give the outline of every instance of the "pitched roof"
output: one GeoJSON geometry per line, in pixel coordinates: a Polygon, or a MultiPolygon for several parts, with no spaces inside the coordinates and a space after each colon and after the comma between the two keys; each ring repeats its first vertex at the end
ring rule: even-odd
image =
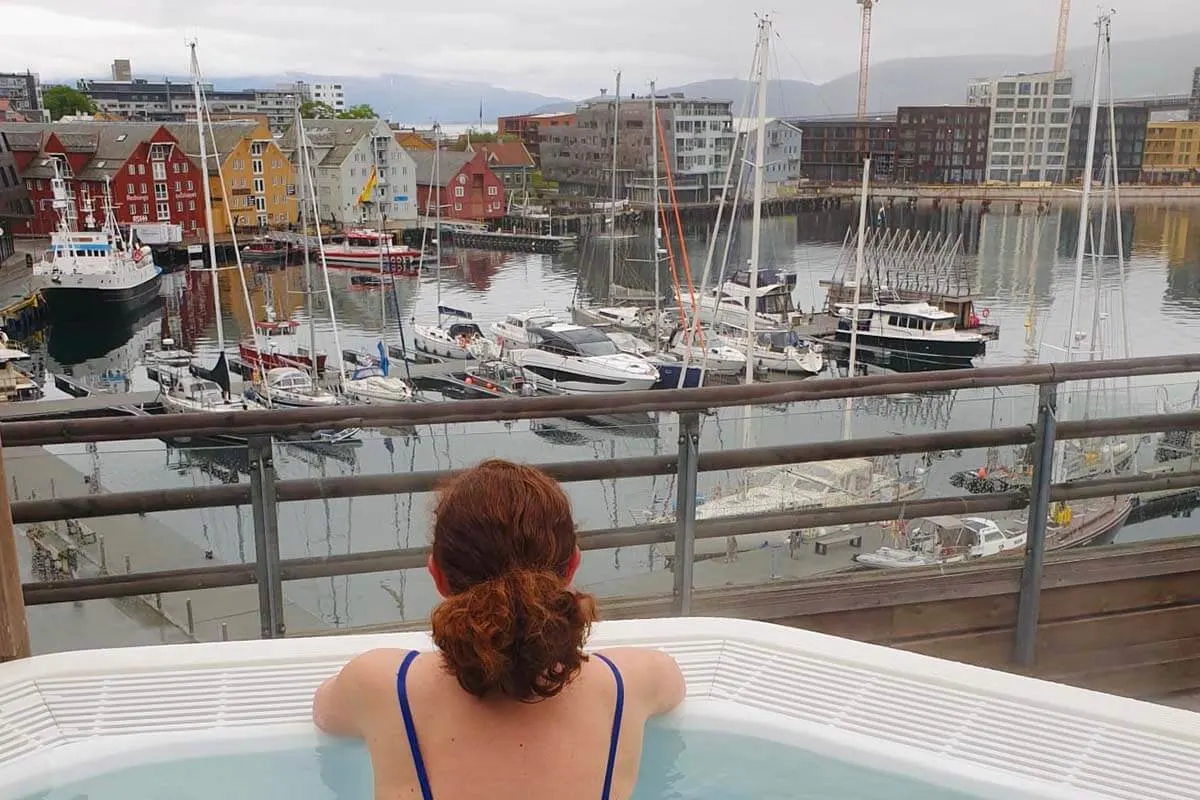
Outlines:
{"type": "MultiPolygon", "coordinates": [[[[220,164],[236,148],[239,143],[260,127],[258,122],[253,120],[234,120],[230,121],[214,122],[211,126],[211,135],[206,131],[205,143],[209,157],[208,169],[209,175],[216,175],[218,171],[218,160],[211,158],[214,139],[216,144],[216,152],[222,157],[220,164]]],[[[200,159],[199,148],[199,133],[194,122],[192,123],[167,123],[163,125],[176,139],[186,155],[198,163],[200,159]]]]}
{"type": "Polygon", "coordinates": [[[471,149],[483,153],[487,164],[493,168],[532,168],[536,166],[534,161],[523,142],[518,141],[472,144],[471,149]]]}
{"type": "Polygon", "coordinates": [[[22,122],[26,121],[25,116],[18,110],[12,107],[10,98],[0,98],[0,121],[7,121],[22,122]]]}
{"type": "MultiPolygon", "coordinates": [[[[91,158],[75,177],[85,180],[97,181],[113,177],[141,144],[147,141],[162,127],[161,123],[89,121],[85,122],[27,123],[0,123],[11,143],[15,134],[26,144],[32,140],[31,134],[38,137],[38,152],[42,152],[50,134],[54,134],[67,153],[91,153],[91,158]]],[[[54,170],[48,159],[35,160],[21,173],[24,178],[54,178],[54,170]]]]}
{"type": "Polygon", "coordinates": [[[434,185],[435,164],[439,173],[442,187],[447,187],[463,167],[476,157],[474,153],[450,151],[441,151],[440,156],[440,164],[436,164],[439,155],[437,151],[409,150],[409,154],[413,159],[416,165],[415,179],[417,184],[427,186],[434,185]]]}
{"type": "MultiPolygon", "coordinates": [[[[326,119],[313,119],[305,121],[305,135],[311,146],[319,150],[327,149],[315,166],[320,167],[339,167],[347,160],[362,139],[374,133],[380,120],[374,119],[360,120],[326,119]]],[[[291,124],[276,143],[290,159],[295,151],[297,144],[295,126],[291,124]]],[[[390,129],[386,135],[390,139],[392,135],[390,129]]]]}

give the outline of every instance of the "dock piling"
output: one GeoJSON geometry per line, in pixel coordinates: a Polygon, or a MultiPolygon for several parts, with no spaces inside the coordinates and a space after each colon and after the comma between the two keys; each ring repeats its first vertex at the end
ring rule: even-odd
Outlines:
{"type": "Polygon", "coordinates": [[[251,498],[256,554],[256,570],[262,638],[276,638],[285,636],[283,613],[283,598],[277,516],[276,477],[273,461],[273,446],[271,437],[256,436],[250,438],[248,444],[251,462],[251,498]]]}
{"type": "Polygon", "coordinates": [[[229,634],[228,623],[222,622],[220,626],[220,635],[221,641],[229,641],[229,634]]]}
{"type": "Polygon", "coordinates": [[[191,598],[187,598],[185,602],[187,634],[194,639],[195,635],[195,626],[193,606],[191,598]]]}
{"type": "Polygon", "coordinates": [[[697,493],[699,426],[699,415],[695,412],[679,413],[679,429],[677,475],[676,529],[674,563],[674,610],[678,616],[690,616],[693,585],[693,573],[695,542],[695,525],[697,493]]]}
{"type": "Polygon", "coordinates": [[[108,574],[108,570],[106,548],[103,535],[98,535],[97,540],[99,555],[99,570],[102,575],[108,574]]]}
{"type": "Polygon", "coordinates": [[[1035,477],[1031,490],[1024,564],[1021,573],[1013,660],[1020,666],[1032,666],[1036,658],[1036,640],[1040,608],[1040,597],[1045,550],[1056,433],[1056,385],[1046,384],[1039,388],[1038,416],[1035,436],[1033,473],[1035,477]]]}
{"type": "Polygon", "coordinates": [[[5,460],[0,457],[0,663],[10,660],[27,657],[30,653],[27,619],[16,546],[16,536],[12,520],[11,507],[7,493],[8,482],[4,479],[5,460]]]}

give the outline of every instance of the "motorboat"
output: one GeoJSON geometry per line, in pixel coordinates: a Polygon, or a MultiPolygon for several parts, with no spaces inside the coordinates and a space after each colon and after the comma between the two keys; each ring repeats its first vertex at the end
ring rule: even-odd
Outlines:
{"type": "Polygon", "coordinates": [[[415,248],[393,244],[391,234],[366,228],[358,228],[335,234],[323,247],[324,264],[329,267],[379,270],[381,263],[386,270],[402,272],[419,268],[422,254],[415,248]]]}
{"type": "Polygon", "coordinates": [[[970,365],[971,360],[985,354],[987,338],[981,333],[957,328],[958,316],[926,302],[893,302],[890,298],[881,296],[873,302],[859,304],[856,317],[852,306],[836,306],[837,325],[836,338],[840,343],[850,344],[853,332],[858,347],[886,352],[920,362],[970,365]]]}
{"type": "Polygon", "coordinates": [[[567,324],[556,324],[533,332],[538,340],[534,347],[510,352],[509,359],[523,370],[527,379],[537,384],[546,382],[568,393],[585,393],[648,390],[660,380],[656,367],[640,356],[621,352],[613,341],[599,329],[567,324]]]}
{"type": "Polygon", "coordinates": [[[710,340],[702,339],[702,344],[689,343],[687,334],[681,337],[677,327],[667,338],[666,345],[667,352],[674,354],[694,365],[702,366],[707,373],[725,376],[737,376],[745,373],[747,359],[744,351],[731,346],[718,337],[714,337],[710,340]]]}
{"type": "Polygon", "coordinates": [[[414,345],[416,349],[431,355],[444,358],[461,360],[494,358],[498,354],[496,345],[486,338],[478,324],[472,321],[472,315],[468,312],[446,306],[438,305],[438,321],[436,325],[413,324],[414,338],[414,345]],[[446,316],[462,320],[444,325],[441,318],[446,316]]]}
{"type": "MultiPolygon", "coordinates": [[[[655,336],[665,313],[650,306],[627,304],[601,307],[576,307],[572,309],[572,318],[575,324],[586,326],[609,326],[637,334],[655,336]]],[[[649,302],[653,302],[652,296],[649,302]]]]}
{"type": "Polygon", "coordinates": [[[875,569],[897,569],[957,563],[980,558],[1008,554],[1013,555],[1024,550],[1027,533],[1006,531],[990,519],[979,517],[936,516],[913,520],[899,535],[907,541],[908,547],[882,547],[873,552],[856,554],[852,559],[859,565],[875,569]]]}
{"type": "MultiPolygon", "coordinates": [[[[816,375],[823,371],[825,366],[824,349],[822,345],[803,341],[795,331],[776,327],[764,329],[756,329],[754,333],[754,346],[750,348],[756,367],[783,374],[816,375]]],[[[734,348],[746,348],[749,332],[738,324],[720,321],[713,326],[713,331],[734,348]]]]}
{"type": "Polygon", "coordinates": [[[529,348],[535,345],[534,337],[530,335],[531,330],[547,327],[564,322],[546,307],[541,307],[507,315],[504,319],[496,322],[491,326],[491,332],[501,350],[529,348]]]}
{"type": "Polygon", "coordinates": [[[290,248],[287,243],[273,240],[267,237],[256,237],[242,248],[240,253],[242,262],[257,269],[270,269],[285,266],[290,256],[290,248]]]}
{"type": "Polygon", "coordinates": [[[326,407],[339,404],[339,400],[336,395],[315,385],[308,373],[293,367],[277,367],[269,370],[261,381],[251,383],[244,391],[247,400],[264,408],[297,408],[326,407]]]}

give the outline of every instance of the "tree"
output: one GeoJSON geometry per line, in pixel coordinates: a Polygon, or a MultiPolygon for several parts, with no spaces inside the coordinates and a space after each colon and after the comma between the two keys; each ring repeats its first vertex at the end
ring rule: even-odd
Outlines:
{"type": "Polygon", "coordinates": [[[344,111],[338,113],[336,118],[343,119],[377,119],[378,115],[370,105],[366,104],[360,104],[351,107],[344,111]]]}
{"type": "Polygon", "coordinates": [[[318,101],[306,101],[300,104],[300,113],[302,118],[309,119],[333,119],[336,115],[334,109],[326,103],[318,101]]]}
{"type": "Polygon", "coordinates": [[[65,116],[77,114],[95,114],[98,108],[91,98],[77,89],[63,85],[56,85],[46,89],[43,94],[43,105],[50,113],[51,119],[56,121],[65,116]]]}

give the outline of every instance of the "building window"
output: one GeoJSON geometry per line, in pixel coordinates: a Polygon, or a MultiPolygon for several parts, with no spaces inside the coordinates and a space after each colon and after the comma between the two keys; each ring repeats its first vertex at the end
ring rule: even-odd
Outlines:
{"type": "Polygon", "coordinates": [[[195,211],[195,201],[193,200],[189,200],[188,203],[188,210],[191,211],[195,211]]]}
{"type": "Polygon", "coordinates": [[[144,196],[147,192],[147,186],[145,183],[141,183],[140,186],[140,194],[144,196]]]}
{"type": "Polygon", "coordinates": [[[465,193],[464,187],[460,186],[455,186],[455,197],[461,198],[464,197],[465,193]]]}
{"type": "Polygon", "coordinates": [[[498,195],[498,188],[494,185],[488,187],[488,195],[493,197],[498,195]]]}
{"type": "Polygon", "coordinates": [[[182,162],[180,165],[180,172],[185,174],[189,172],[189,166],[188,162],[182,162]]]}
{"type": "Polygon", "coordinates": [[[169,203],[165,202],[159,202],[157,205],[157,217],[159,221],[170,221],[170,216],[169,203]]]}
{"type": "Polygon", "coordinates": [[[454,209],[457,213],[462,211],[462,204],[460,203],[455,203],[454,205],[454,209]]]}
{"type": "Polygon", "coordinates": [[[187,184],[187,191],[190,192],[194,191],[194,186],[193,181],[189,180],[188,180],[186,186],[187,184]]]}
{"type": "Polygon", "coordinates": [[[135,185],[131,183],[127,185],[127,196],[131,197],[135,195],[135,185]]]}
{"type": "Polygon", "coordinates": [[[263,162],[261,158],[257,158],[252,160],[252,170],[253,174],[258,175],[263,174],[263,162]]]}
{"type": "Polygon", "coordinates": [[[182,214],[184,209],[183,206],[183,202],[181,201],[177,201],[176,206],[176,211],[181,214],[182,214]]]}
{"type": "Polygon", "coordinates": [[[167,185],[164,183],[155,184],[155,197],[156,201],[168,200],[168,194],[167,185]]]}
{"type": "Polygon", "coordinates": [[[142,214],[148,217],[149,213],[149,203],[142,203],[142,214]]]}
{"type": "Polygon", "coordinates": [[[137,166],[139,176],[140,175],[145,175],[145,165],[140,163],[137,166]]]}
{"type": "Polygon", "coordinates": [[[262,194],[265,190],[265,182],[263,178],[254,178],[253,190],[255,194],[262,194]]]}
{"type": "Polygon", "coordinates": [[[150,146],[150,157],[152,161],[164,161],[170,156],[170,145],[166,144],[157,143],[150,146]]]}
{"type": "Polygon", "coordinates": [[[174,183],[174,190],[177,194],[182,191],[181,185],[182,187],[181,181],[176,180],[174,183]]]}
{"type": "Polygon", "coordinates": [[[128,174],[132,176],[136,174],[136,168],[134,164],[130,164],[128,167],[128,174]]]}

